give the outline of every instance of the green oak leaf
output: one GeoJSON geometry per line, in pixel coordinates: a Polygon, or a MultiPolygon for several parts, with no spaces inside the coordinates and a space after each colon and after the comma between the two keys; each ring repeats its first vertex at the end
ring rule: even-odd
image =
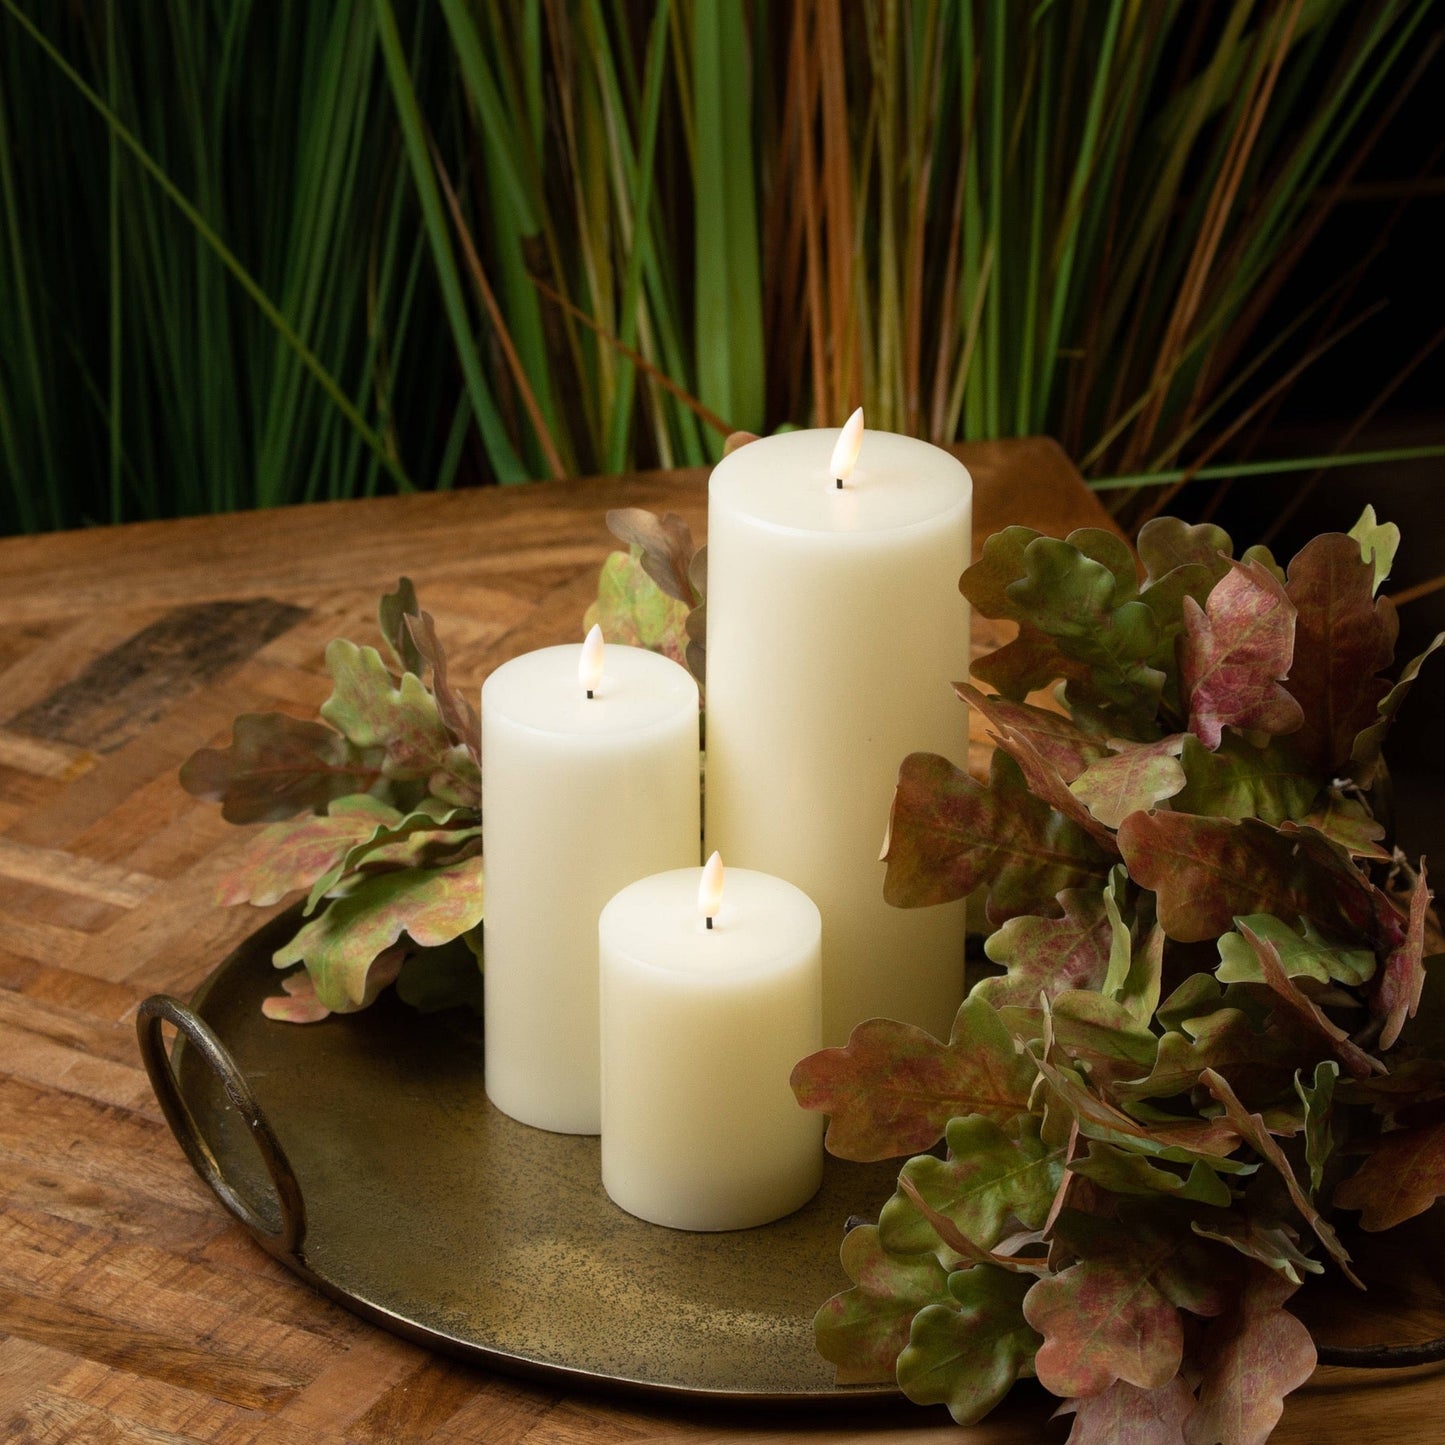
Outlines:
{"type": "Polygon", "coordinates": [[[1396,682],[1379,702],[1376,717],[1355,736],[1350,751],[1350,771],[1353,778],[1363,786],[1372,785],[1383,766],[1382,748],[1384,740],[1424,663],[1445,641],[1445,631],[1436,634],[1424,651],[1407,664],[1396,682]]]}
{"type": "Polygon", "coordinates": [[[1332,1115],[1334,1089],[1340,1074],[1339,1064],[1332,1060],[1322,1060],[1317,1064],[1312,1085],[1306,1085],[1297,1072],[1294,1083],[1295,1089],[1305,1109],[1305,1134],[1306,1160],[1310,1173],[1310,1189],[1317,1194],[1323,1183],[1325,1167],[1333,1148],[1332,1115]]]}
{"type": "Polygon", "coordinates": [[[1034,529],[1013,525],[992,534],[984,541],[979,560],[968,567],[960,577],[959,589],[974,608],[986,617],[1024,622],[1028,615],[1009,592],[1010,586],[1028,575],[1025,557],[1028,546],[1042,535],[1034,529]]]}
{"type": "Polygon", "coordinates": [[[1111,739],[1112,754],[1091,763],[1069,783],[1070,791],[1084,804],[1095,820],[1115,830],[1130,813],[1152,807],[1175,796],[1186,785],[1186,773],[1178,757],[1184,745],[1184,735],[1176,734],[1151,743],[1135,744],[1123,739],[1111,739]]]}
{"type": "Polygon", "coordinates": [[[1181,1445],[1184,1424],[1195,1409],[1195,1399],[1192,1389],[1182,1377],[1177,1376],[1165,1385],[1155,1390],[1142,1390],[1120,1379],[1097,1395],[1066,1401],[1056,1413],[1074,1412],[1075,1419],[1067,1445],[1181,1445]]]}
{"type": "Polygon", "coordinates": [[[1211,973],[1193,973],[1182,980],[1168,997],[1163,1000],[1156,1011],[1156,1019],[1164,1029],[1179,1029],[1188,1021],[1205,1016],[1225,1006],[1225,993],[1211,973]]]}
{"type": "Polygon", "coordinates": [[[474,933],[439,948],[431,948],[411,953],[404,962],[396,981],[396,994],[406,1004],[422,1013],[431,1013],[455,1007],[466,1007],[479,1016],[483,1013],[483,977],[472,945],[474,933]]]}
{"type": "MultiPolygon", "coordinates": [[[[1301,932],[1275,916],[1260,913],[1242,917],[1234,921],[1275,946],[1286,975],[1291,978],[1310,978],[1322,983],[1334,981],[1350,986],[1360,986],[1376,972],[1376,959],[1372,950],[1330,946],[1306,917],[1301,932]]],[[[1221,961],[1215,975],[1224,983],[1262,983],[1264,977],[1256,952],[1240,931],[1221,935],[1217,944],[1221,961]]]]}
{"type": "Polygon", "coordinates": [[[276,823],[253,835],[235,867],[223,878],[217,892],[218,901],[226,906],[246,902],[261,908],[273,904],[292,891],[308,887],[344,859],[355,844],[401,818],[400,812],[363,793],[335,799],[326,815],[313,814],[276,823]]]}
{"type": "Polygon", "coordinates": [[[1239,559],[1242,562],[1256,565],[1262,568],[1283,585],[1286,580],[1285,569],[1279,565],[1269,548],[1262,544],[1255,544],[1246,549],[1239,559]]]}
{"type": "Polygon", "coordinates": [[[384,595],[379,601],[378,616],[379,630],[392,656],[403,671],[422,677],[425,659],[410,631],[407,618],[420,618],[420,609],[415,588],[410,578],[403,576],[398,582],[395,592],[384,595]]]}
{"type": "Polygon", "coordinates": [[[1003,1125],[1027,1110],[1034,1068],[1014,1044],[993,1007],[972,996],[961,1004],[947,1044],[914,1026],[886,1019],[867,1020],[854,1027],[847,1046],[822,1050],[799,1062],[790,1080],[797,1100],[805,1108],[830,1115],[826,1148],[838,1157],[862,1162],[921,1152],[937,1142],[951,1119],[976,1113],[1003,1125]]]}
{"type": "Polygon", "coordinates": [[[646,571],[640,549],[630,553],[613,552],[605,561],[599,579],[597,601],[585,612],[583,628],[599,625],[608,643],[636,646],[661,653],[680,663],[685,663],[688,642],[687,625],[689,606],[664,592],[646,571]]]}
{"type": "Polygon", "coordinates": [[[1366,505],[1360,517],[1347,534],[1359,544],[1363,559],[1373,567],[1373,589],[1375,593],[1389,576],[1401,538],[1399,526],[1393,523],[1378,523],[1373,505],[1366,505]]]}
{"type": "Polygon", "coordinates": [[[1113,936],[1109,969],[1102,986],[1103,994],[1121,1005],[1140,1026],[1147,1026],[1160,1000],[1165,935],[1157,923],[1150,926],[1136,946],[1130,927],[1123,921],[1115,898],[1124,888],[1123,869],[1116,869],[1111,887],[1105,891],[1105,908],[1110,920],[1113,936]]]}
{"type": "Polygon", "coordinates": [[[1391,601],[1374,596],[1374,567],[1362,557],[1360,544],[1353,538],[1335,532],[1314,538],[1291,561],[1286,592],[1298,611],[1293,665],[1285,686],[1301,707],[1304,721],[1292,743],[1315,771],[1330,775],[1349,762],[1357,735],[1371,725],[1391,684],[1380,674],[1392,664],[1399,621],[1391,601]]]}
{"type": "Polygon", "coordinates": [[[982,1262],[952,1273],[948,1279],[949,1302],[925,1306],[912,1320],[909,1342],[897,1360],[897,1381],[906,1396],[917,1404],[946,1404],[956,1423],[967,1426],[981,1420],[1007,1393],[1019,1376],[1032,1373],[1032,1360],[1040,1338],[1023,1318],[1022,1301],[1032,1279],[982,1262]]]}
{"type": "Polygon", "coordinates": [[[1296,1285],[1301,1284],[1305,1273],[1323,1274],[1323,1264],[1304,1253],[1300,1247],[1298,1232],[1283,1224],[1265,1222],[1240,1207],[1227,1213],[1191,1221],[1191,1229],[1201,1237],[1225,1244],[1247,1258],[1265,1265],[1296,1285]]]}
{"type": "Polygon", "coordinates": [[[1265,1268],[1250,1265],[1243,1288],[1232,1295],[1229,1310],[1207,1324],[1198,1357],[1205,1365],[1198,1389],[1198,1407],[1185,1424],[1184,1445],[1211,1445],[1219,1440],[1231,1445],[1265,1445],[1282,1413],[1285,1397],[1311,1377],[1317,1363],[1316,1349],[1305,1325],[1282,1307],[1298,1287],[1265,1268]]]}
{"type": "Polygon", "coordinates": [[[1385,826],[1375,821],[1366,805],[1358,799],[1344,795],[1338,788],[1332,786],[1324,791],[1314,808],[1298,819],[1302,826],[1310,827],[1332,840],[1355,858],[1364,858],[1379,862],[1389,862],[1391,855],[1381,844],[1386,834],[1385,826]]]}
{"type": "Polygon", "coordinates": [[[981,979],[972,992],[997,1007],[1009,1005],[1035,1007],[1041,994],[1053,998],[1068,989],[1093,989],[1101,985],[1108,967],[1112,931],[1100,891],[1068,888],[1057,895],[1061,918],[1022,914],[1006,921],[983,942],[987,958],[1007,969],[1006,975],[981,979]]]}
{"type": "Polygon", "coordinates": [[[912,753],[902,764],[892,810],[886,851],[885,900],[897,906],[914,907],[961,898],[986,884],[988,916],[995,924],[1026,913],[1045,912],[1060,891],[1108,876],[1109,856],[1089,834],[1030,793],[1016,761],[996,748],[988,785],[980,784],[945,759],[932,754],[912,753]]]}
{"type": "Polygon", "coordinates": [[[1232,539],[1222,528],[1209,523],[1189,524],[1176,517],[1162,516],[1150,520],[1140,528],[1136,541],[1137,551],[1146,573],[1146,589],[1157,585],[1176,570],[1188,567],[1201,567],[1212,573],[1212,585],[1228,571],[1233,549],[1232,539]]]}
{"type": "MultiPolygon", "coordinates": [[[[1085,684],[1088,678],[1088,666],[1065,656],[1047,634],[1027,623],[1020,623],[1017,637],[975,661],[970,669],[973,677],[993,688],[1007,700],[1021,702],[1029,695],[1062,678],[1085,684]]],[[[1120,725],[1112,716],[1098,730],[1107,732],[1121,730],[1120,725]]],[[[1083,711],[1072,697],[1069,706],[1076,719],[1082,719],[1083,711]]]]}
{"type": "Polygon", "coordinates": [[[847,1232],[840,1250],[840,1261],[853,1287],[831,1298],[819,1309],[814,1320],[815,1342],[820,1355],[835,1366],[837,1385],[893,1382],[899,1356],[909,1342],[911,1321],[920,1310],[949,1299],[946,1271],[933,1254],[895,1255],[882,1249],[876,1226],[862,1225],[847,1232]]]}
{"type": "Polygon", "coordinates": [[[1130,1007],[1102,993],[1079,988],[1059,994],[1050,1001],[1048,1019],[1055,1046],[1067,1054],[1074,1065],[1085,1068],[1091,1084],[1113,1088],[1121,1078],[1133,1078],[1153,1064],[1158,1044],[1146,1021],[1139,1019],[1130,1007]]]}
{"type": "Polygon", "coordinates": [[[1418,1011],[1425,982],[1424,933],[1432,895],[1428,887],[1425,863],[1422,858],[1411,894],[1404,935],[1390,951],[1371,1000],[1371,1012],[1385,1020],[1380,1037],[1380,1048],[1389,1050],[1397,1041],[1407,1019],[1414,1016],[1418,1011]]]}
{"type": "Polygon", "coordinates": [[[476,927],[483,915],[482,858],[474,857],[448,868],[400,870],[362,879],[352,891],[334,901],[272,956],[277,968],[305,961],[321,1002],[338,1013],[358,1007],[367,997],[373,963],[404,935],[421,948],[440,946],[476,927]]]}
{"type": "Polygon", "coordinates": [[[1300,704],[1280,683],[1291,672],[1297,609],[1281,585],[1264,569],[1254,564],[1234,563],[1211,591],[1203,607],[1187,596],[1182,602],[1184,627],[1179,644],[1180,688],[1189,713],[1188,729],[1211,751],[1219,746],[1224,726],[1272,734],[1293,733],[1302,722],[1300,704]]]}
{"type": "Polygon", "coordinates": [[[372,790],[382,785],[381,751],[357,745],[327,726],[278,713],[238,715],[233,725],[231,745],[223,749],[200,749],[189,757],[180,770],[180,785],[193,796],[222,804],[222,816],[230,823],[277,822],[304,811],[320,811],[340,796],[372,790]]]}
{"type": "Polygon", "coordinates": [[[984,692],[966,683],[954,683],[954,691],[981,714],[997,732],[1004,732],[1027,741],[1035,753],[1047,763],[1065,784],[1070,784],[1092,763],[1107,756],[1107,749],[1101,740],[1078,727],[1067,715],[1027,703],[1012,702],[1005,698],[984,692]]]}
{"type": "Polygon", "coordinates": [[[1275,829],[1255,819],[1232,820],[1170,812],[1138,813],[1126,818],[1118,832],[1120,848],[1132,880],[1157,894],[1158,919],[1170,938],[1182,943],[1213,940],[1231,928],[1235,917],[1267,911],[1285,918],[1307,916],[1334,934],[1391,945],[1403,939],[1404,924],[1395,905],[1354,866],[1346,853],[1317,833],[1290,825],[1288,830],[1275,829]]]}
{"type": "MultiPolygon", "coordinates": [[[[1041,1228],[1062,1178],[1064,1149],[1046,1145],[1039,1136],[1036,1122],[1012,1139],[993,1119],[976,1115],[950,1120],[945,1134],[950,1157],[941,1159],[927,1153],[908,1160],[901,1171],[929,1207],[952,1222],[980,1251],[990,1251],[1003,1238],[1012,1217],[1029,1229],[1041,1228]]],[[[899,1189],[883,1207],[878,1224],[880,1240],[888,1250],[907,1254],[938,1247],[938,1235],[907,1193],[899,1189]]]]}
{"type": "Polygon", "coordinates": [[[1261,749],[1237,733],[1225,734],[1219,747],[1212,752],[1190,734],[1185,737],[1181,761],[1186,780],[1184,787],[1171,798],[1171,809],[1177,812],[1233,819],[1255,817],[1274,826],[1287,819],[1304,819],[1319,795],[1319,779],[1303,771],[1299,761],[1280,740],[1274,739],[1261,749]]]}
{"type": "Polygon", "coordinates": [[[333,691],[320,708],[322,716],[358,748],[382,750],[382,774],[393,782],[423,782],[433,795],[461,806],[476,806],[480,797],[480,776],[475,759],[464,745],[456,744],[438,712],[436,700],[415,674],[405,672],[395,686],[376,648],[359,647],[344,639],[334,639],[326,649],[326,665],[333,679],[333,691]]]}
{"type": "Polygon", "coordinates": [[[1091,1180],[1114,1194],[1163,1197],[1223,1208],[1231,1205],[1233,1197],[1227,1184],[1206,1161],[1194,1160],[1186,1177],[1164,1165],[1156,1165],[1146,1158],[1098,1141],[1090,1141],[1086,1157],[1073,1159],[1068,1166],[1069,1170],[1091,1180]]]}

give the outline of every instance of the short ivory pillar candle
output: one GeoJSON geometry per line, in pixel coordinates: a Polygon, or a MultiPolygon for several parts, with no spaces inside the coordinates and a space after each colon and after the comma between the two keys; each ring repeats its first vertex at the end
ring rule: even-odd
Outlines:
{"type": "Polygon", "coordinates": [[[957,584],[970,559],[972,482],[964,466],[943,450],[901,435],[863,431],[860,411],[845,430],[798,431],[749,442],[713,470],[709,488],[707,639],[707,846],[732,862],[785,877],[817,901],[824,921],[824,1035],[827,1046],[841,1045],[862,1019],[886,1015],[947,1037],[963,992],[964,903],[905,911],[885,904],[880,857],[900,762],[913,751],[937,752],[963,765],[968,741],[967,710],[950,685],[969,676],[969,611],[957,584]]]}
{"type": "Polygon", "coordinates": [[[717,857],[707,867],[670,871],[635,882],[609,901],[599,920],[603,1064],[602,1180],[608,1194],[622,1208],[654,1224],[696,1231],[736,1230],[761,1225],[798,1209],[817,1191],[822,1173],[821,1119],[797,1105],[788,1082],[795,1063],[821,1047],[820,915],[815,905],[793,885],[762,873],[730,868],[723,884],[717,857]]]}
{"type": "Polygon", "coordinates": [[[603,905],[623,885],[643,875],[696,862],[700,847],[698,689],[686,670],[661,655],[626,646],[603,646],[595,628],[587,644],[545,648],[508,661],[482,686],[483,813],[486,831],[485,1009],[485,1086],[496,1107],[523,1123],[558,1132],[595,1135],[601,1126],[596,923],[603,905]]]}

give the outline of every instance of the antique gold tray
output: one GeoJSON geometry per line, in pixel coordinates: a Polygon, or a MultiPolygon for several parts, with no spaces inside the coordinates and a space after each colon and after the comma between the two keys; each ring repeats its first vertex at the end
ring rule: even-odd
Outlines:
{"type": "Polygon", "coordinates": [[[896,1166],[828,1163],[821,1192],[803,1211],[761,1229],[715,1234],[681,1233],[645,1224],[613,1205],[600,1186],[598,1140],[535,1131],[497,1112],[483,1093],[481,1022],[455,1011],[421,1016],[388,995],[363,1013],[303,1026],[267,1021],[260,1002],[279,987],[270,956],[299,924],[295,908],[253,934],[208,977],[188,1007],[164,995],[146,1000],[138,1022],[143,1058],[167,1119],[195,1168],[260,1244],[308,1282],[368,1320],[405,1337],[501,1370],[578,1385],[752,1404],[847,1405],[898,1395],[894,1386],[835,1387],[831,1368],[813,1350],[812,1317],[819,1304],[847,1284],[836,1257],[845,1222],[888,1196],[896,1166]],[[169,1058],[162,1037],[164,1021],[179,1031],[169,1058]]]}

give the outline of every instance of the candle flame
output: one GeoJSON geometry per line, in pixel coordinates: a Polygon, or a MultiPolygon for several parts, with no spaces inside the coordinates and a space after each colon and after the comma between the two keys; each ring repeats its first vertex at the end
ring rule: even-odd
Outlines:
{"type": "Polygon", "coordinates": [[[856,462],[862,443],[864,431],[864,412],[861,406],[852,413],[841,429],[831,458],[830,475],[840,484],[849,476],[856,462]]]}
{"type": "Polygon", "coordinates": [[[579,682],[590,697],[602,680],[604,661],[604,641],[600,625],[594,624],[588,633],[582,646],[578,667],[579,682]]]}
{"type": "Polygon", "coordinates": [[[725,870],[719,852],[714,851],[702,869],[698,895],[699,913],[710,922],[722,908],[725,870]]]}

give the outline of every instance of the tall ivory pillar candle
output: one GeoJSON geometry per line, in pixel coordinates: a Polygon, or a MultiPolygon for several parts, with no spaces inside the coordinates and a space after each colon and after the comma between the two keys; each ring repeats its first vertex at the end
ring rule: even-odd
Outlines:
{"type": "Polygon", "coordinates": [[[707,867],[670,871],[632,883],[606,904],[599,921],[602,1029],[602,1181],[614,1203],[649,1222],[696,1232],[741,1229],[766,1223],[800,1208],[818,1190],[822,1169],[821,1119],[798,1106],[788,1080],[796,1062],[821,1047],[820,913],[795,886],[759,872],[722,868],[715,856],[707,867]]]}
{"type": "Polygon", "coordinates": [[[796,431],[750,442],[719,462],[709,481],[706,845],[736,864],[775,874],[796,884],[818,903],[824,923],[824,1042],[840,1046],[857,1023],[874,1015],[900,1019],[946,1038],[963,992],[964,902],[905,911],[884,903],[881,852],[900,763],[912,751],[937,752],[963,765],[967,746],[967,711],[950,686],[969,675],[969,612],[957,584],[970,559],[972,482],[965,468],[945,451],[902,435],[863,431],[858,412],[843,437],[835,430],[796,431]]]}
{"type": "Polygon", "coordinates": [[[601,1126],[596,924],[602,907],[623,885],[645,875],[697,862],[700,841],[698,691],[687,671],[661,655],[625,646],[602,647],[596,630],[587,644],[545,648],[507,662],[487,678],[482,690],[483,813],[486,831],[486,899],[484,988],[486,1092],[497,1108],[524,1123],[563,1133],[596,1134],[601,1126]],[[585,650],[590,673],[580,675],[585,650]]]}

